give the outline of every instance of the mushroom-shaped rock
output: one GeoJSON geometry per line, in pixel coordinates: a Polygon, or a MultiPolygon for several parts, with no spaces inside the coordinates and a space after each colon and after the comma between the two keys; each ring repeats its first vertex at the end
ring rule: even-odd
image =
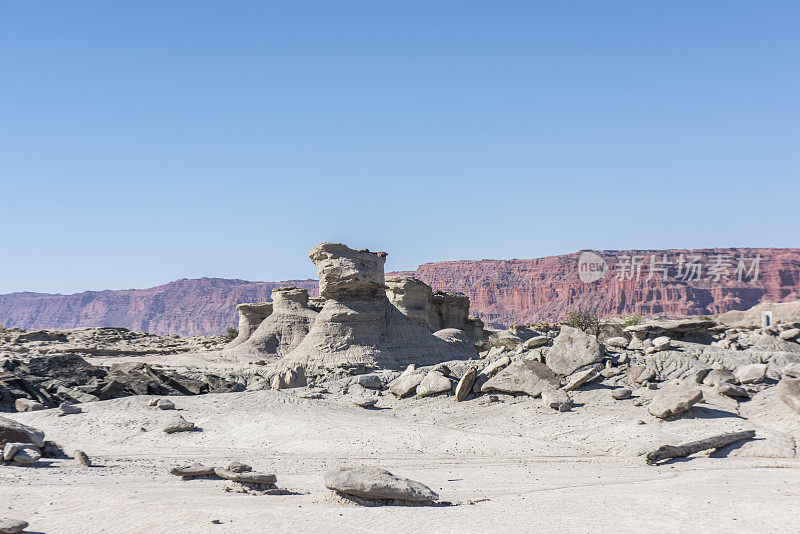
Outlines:
{"type": "Polygon", "coordinates": [[[439,496],[427,486],[417,481],[397,476],[384,469],[373,467],[362,467],[358,468],[342,468],[330,470],[324,474],[325,487],[343,494],[374,500],[395,500],[422,503],[430,503],[438,500],[439,496]]]}
{"type": "Polygon", "coordinates": [[[236,308],[238,313],[238,336],[228,344],[225,348],[233,348],[240,345],[249,339],[258,327],[273,311],[273,304],[270,302],[266,303],[246,303],[238,304],[236,308]]]}
{"type": "Polygon", "coordinates": [[[388,299],[385,292],[383,265],[387,254],[353,250],[341,244],[324,243],[313,248],[308,255],[317,266],[320,283],[320,293],[326,300],[311,329],[299,345],[281,360],[284,365],[304,365],[311,369],[336,367],[340,365],[363,364],[392,369],[404,369],[408,364],[433,365],[446,361],[466,358],[464,351],[432,335],[429,331],[400,312],[388,299]]]}

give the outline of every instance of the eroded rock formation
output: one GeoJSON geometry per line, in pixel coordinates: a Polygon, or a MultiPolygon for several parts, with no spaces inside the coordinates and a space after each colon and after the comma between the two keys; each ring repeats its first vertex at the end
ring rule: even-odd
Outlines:
{"type": "Polygon", "coordinates": [[[420,280],[413,277],[403,276],[386,277],[386,284],[387,288],[386,293],[389,301],[397,307],[401,312],[420,325],[428,329],[432,329],[429,319],[429,300],[433,293],[432,288],[420,280]]]}
{"type": "Polygon", "coordinates": [[[364,364],[393,369],[405,368],[408,364],[429,365],[450,360],[462,359],[469,356],[460,346],[448,343],[432,335],[427,329],[410,319],[396,308],[387,298],[383,267],[387,253],[354,250],[342,244],[324,243],[311,248],[309,256],[318,269],[321,296],[326,300],[309,333],[297,347],[282,360],[282,364],[288,366],[299,365],[324,368],[352,364],[364,364]]]}
{"type": "Polygon", "coordinates": [[[249,339],[258,327],[273,311],[273,303],[269,302],[267,303],[245,303],[237,305],[237,311],[239,315],[238,332],[237,337],[228,344],[226,348],[232,348],[242,344],[249,339]]]}

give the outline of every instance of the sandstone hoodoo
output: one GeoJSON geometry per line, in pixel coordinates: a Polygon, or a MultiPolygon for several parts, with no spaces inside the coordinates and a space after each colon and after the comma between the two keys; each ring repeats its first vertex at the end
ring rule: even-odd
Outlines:
{"type": "Polygon", "coordinates": [[[318,268],[320,294],[326,300],[311,329],[302,342],[280,362],[285,365],[301,365],[311,368],[328,368],[351,364],[362,364],[391,369],[404,369],[408,364],[430,365],[450,360],[464,359],[465,354],[461,347],[446,342],[432,335],[430,331],[405,315],[387,299],[384,275],[384,265],[386,253],[354,250],[342,244],[324,243],[313,248],[308,255],[318,268]]]}
{"type": "Polygon", "coordinates": [[[228,344],[226,348],[232,348],[242,344],[249,339],[258,327],[273,311],[273,305],[270,301],[269,303],[246,303],[238,304],[236,308],[239,316],[238,329],[238,336],[228,344]]]}
{"type": "Polygon", "coordinates": [[[299,344],[308,333],[318,313],[308,306],[309,297],[306,289],[294,287],[273,289],[272,296],[273,301],[269,305],[272,311],[257,327],[247,339],[236,347],[222,351],[219,355],[227,359],[242,361],[255,360],[275,360],[286,355],[299,344]]]}
{"type": "Polygon", "coordinates": [[[433,291],[428,285],[416,278],[405,276],[386,277],[387,297],[393,305],[405,315],[427,329],[431,329],[431,324],[429,321],[429,301],[432,297],[433,291]]]}

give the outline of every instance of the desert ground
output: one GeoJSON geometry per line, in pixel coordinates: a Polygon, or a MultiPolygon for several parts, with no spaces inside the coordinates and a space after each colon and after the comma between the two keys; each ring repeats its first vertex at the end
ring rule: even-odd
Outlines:
{"type": "Polygon", "coordinates": [[[165,435],[159,429],[169,414],[149,407],[147,395],[84,404],[84,413],[60,418],[54,409],[10,415],[16,420],[40,429],[66,449],[84,449],[95,467],[77,467],[71,459],[43,459],[35,467],[7,466],[0,470],[3,513],[28,520],[31,532],[230,532],[460,532],[469,531],[640,532],[729,531],[796,532],[800,489],[800,463],[797,459],[753,457],[691,458],[648,467],[637,453],[660,441],[728,430],[740,424],[737,414],[724,408],[725,402],[698,404],[677,421],[658,421],[644,408],[611,400],[607,388],[600,385],[575,393],[576,409],[563,414],[543,407],[537,398],[502,396],[488,403],[485,396],[456,404],[452,397],[402,400],[386,396],[371,410],[349,404],[344,398],[300,399],[294,390],[211,394],[173,399],[183,416],[202,427],[202,431],[165,435]],[[321,474],[332,467],[375,465],[428,484],[448,504],[430,507],[364,507],[338,502],[324,486],[321,474]],[[184,480],[168,473],[169,467],[193,461],[222,465],[231,460],[245,461],[261,472],[276,473],[279,486],[299,493],[285,496],[225,492],[225,480],[184,480]]]}

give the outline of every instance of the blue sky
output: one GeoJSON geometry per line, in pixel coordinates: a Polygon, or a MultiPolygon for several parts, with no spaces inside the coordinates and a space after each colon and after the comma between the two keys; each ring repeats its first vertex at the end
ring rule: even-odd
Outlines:
{"type": "Polygon", "coordinates": [[[148,287],[183,277],[213,276],[272,281],[316,275],[306,252],[319,241],[342,241],[354,247],[388,251],[387,269],[413,269],[420,263],[450,259],[527,258],[591,249],[682,248],[721,246],[800,246],[797,185],[800,166],[800,5],[796,2],[201,2],[3,1],[0,5],[0,200],[5,237],[0,272],[0,293],[24,290],[65,293],[91,289],[148,287]]]}

